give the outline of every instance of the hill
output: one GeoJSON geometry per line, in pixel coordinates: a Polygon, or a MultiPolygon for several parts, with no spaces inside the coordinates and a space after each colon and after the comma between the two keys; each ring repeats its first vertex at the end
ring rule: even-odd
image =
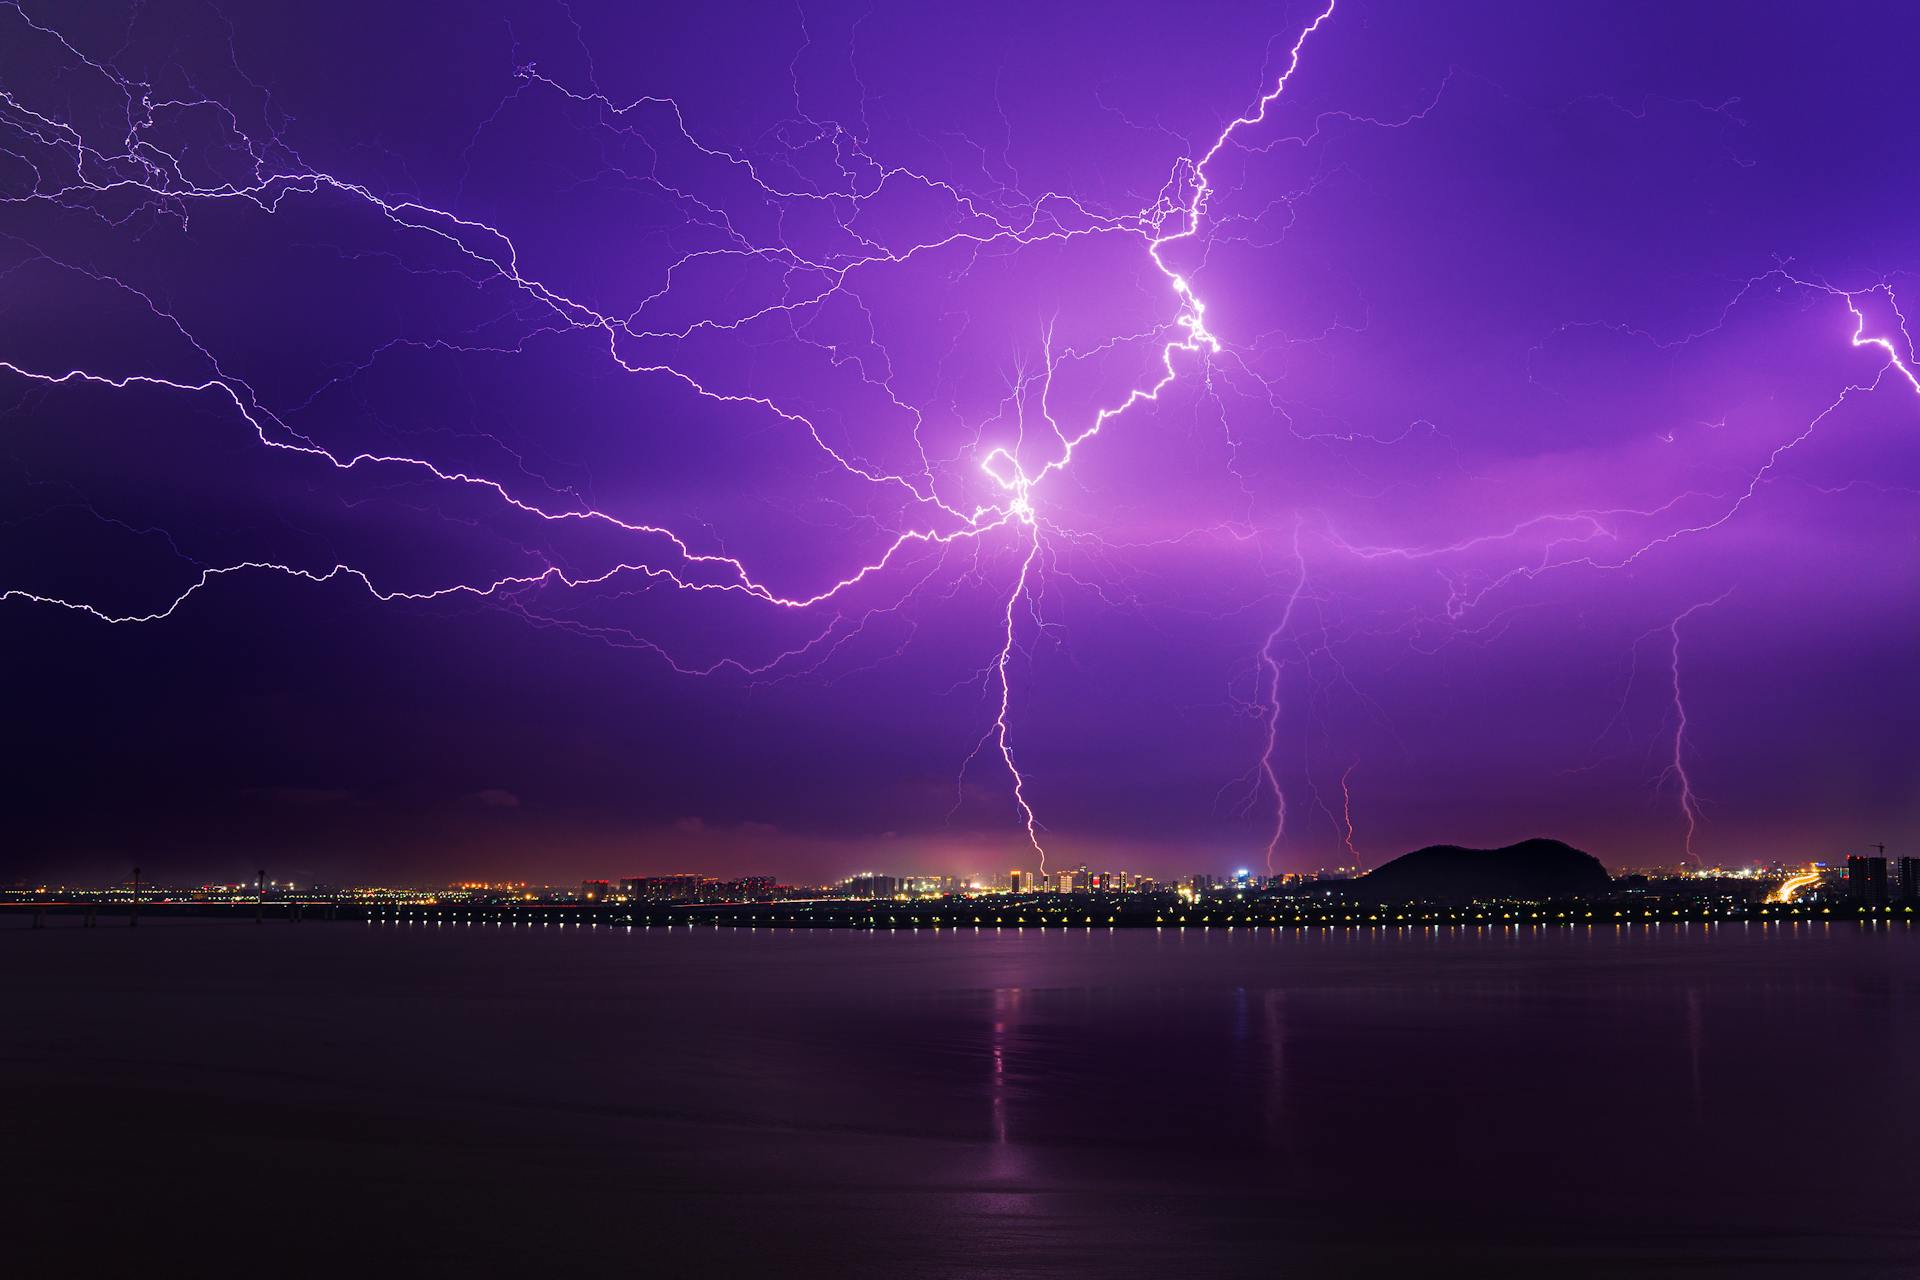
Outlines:
{"type": "Polygon", "coordinates": [[[1604,894],[1611,886],[1611,877],[1597,858],[1557,840],[1538,838],[1495,849],[1476,849],[1450,845],[1429,846],[1404,855],[1351,882],[1351,893],[1369,900],[1454,902],[1475,899],[1509,898],[1534,900],[1604,894]]]}

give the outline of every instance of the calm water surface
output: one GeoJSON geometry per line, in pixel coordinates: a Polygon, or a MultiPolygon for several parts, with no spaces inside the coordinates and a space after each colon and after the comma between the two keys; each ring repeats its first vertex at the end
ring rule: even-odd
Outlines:
{"type": "Polygon", "coordinates": [[[77,1275],[114,1256],[191,1257],[198,1268],[266,1273],[573,1273],[647,1267],[661,1274],[923,1276],[1920,1275],[1920,932],[1841,925],[1375,933],[1218,931],[848,933],[147,922],[144,928],[0,930],[0,1178],[13,1257],[77,1275]]]}

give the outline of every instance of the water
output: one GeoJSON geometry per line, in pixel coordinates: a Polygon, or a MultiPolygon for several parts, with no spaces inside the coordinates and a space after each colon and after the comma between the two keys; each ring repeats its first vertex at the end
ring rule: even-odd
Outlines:
{"type": "Polygon", "coordinates": [[[646,1265],[673,1275],[997,1276],[1919,1275],[1920,932],[1843,924],[1380,933],[1223,931],[783,932],[153,922],[1,933],[0,1166],[11,1256],[60,1264],[124,1254],[337,1275],[353,1269],[548,1274],[646,1265]]]}

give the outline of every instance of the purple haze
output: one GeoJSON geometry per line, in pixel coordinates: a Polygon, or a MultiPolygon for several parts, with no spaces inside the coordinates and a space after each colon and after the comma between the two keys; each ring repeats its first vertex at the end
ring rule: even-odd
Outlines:
{"type": "Polygon", "coordinates": [[[1421,843],[1557,835],[1618,863],[1808,857],[1913,831],[1920,809],[1915,735],[1920,393],[1902,306],[1920,262],[1907,61],[1920,22],[1902,6],[1406,5],[848,6],[44,4],[0,7],[1,625],[13,674],[10,874],[248,876],[258,859],[303,877],[768,870],[785,877],[1035,865],[1022,800],[1049,859],[1162,871],[1375,862],[1421,843]]]}

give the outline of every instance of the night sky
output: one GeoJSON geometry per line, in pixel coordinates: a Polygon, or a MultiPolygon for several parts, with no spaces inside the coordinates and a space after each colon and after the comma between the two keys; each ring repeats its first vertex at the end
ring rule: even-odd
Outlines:
{"type": "Polygon", "coordinates": [[[1912,57],[1920,21],[1908,5],[1367,3],[1304,4],[840,5],[25,3],[0,13],[0,616],[11,761],[0,876],[214,878],[571,878],[687,868],[813,879],[861,870],[1001,871],[1047,859],[1162,873],[1374,863],[1421,844],[1558,836],[1618,864],[1828,856],[1919,828],[1920,370],[1901,311],[1920,290],[1912,57]]]}

